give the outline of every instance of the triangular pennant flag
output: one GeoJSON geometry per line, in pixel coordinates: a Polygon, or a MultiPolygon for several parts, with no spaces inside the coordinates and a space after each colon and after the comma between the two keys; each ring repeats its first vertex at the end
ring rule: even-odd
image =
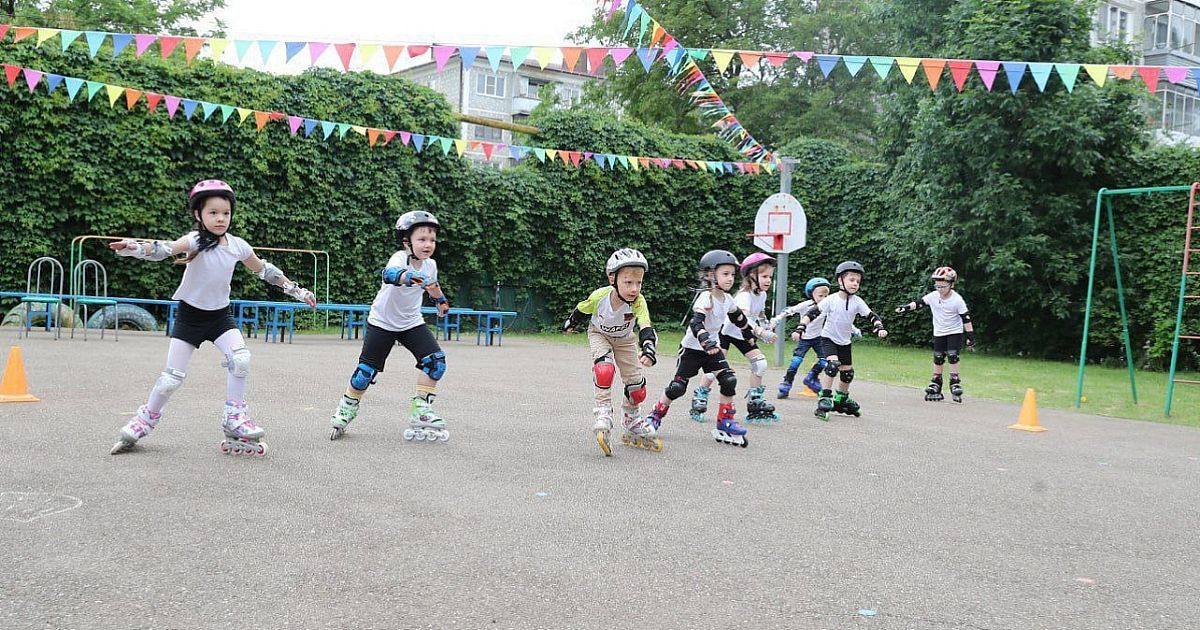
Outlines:
{"type": "Polygon", "coordinates": [[[454,139],[453,142],[458,156],[461,157],[465,151],[467,147],[467,141],[462,139],[454,139]]]}
{"type": "Polygon", "coordinates": [[[816,55],[817,60],[822,74],[827,79],[841,57],[837,55],[816,55]]]}
{"type": "Polygon", "coordinates": [[[412,143],[418,152],[422,151],[426,140],[425,136],[421,134],[412,134],[412,143]]]}
{"type": "Polygon", "coordinates": [[[401,137],[402,143],[406,146],[409,144],[412,134],[406,131],[400,131],[399,134],[401,137]]]}
{"type": "Polygon", "coordinates": [[[602,68],[604,60],[609,55],[609,49],[600,47],[591,47],[586,50],[589,72],[597,75],[602,68]]]}
{"type": "Polygon", "coordinates": [[[1137,72],[1143,79],[1147,88],[1152,94],[1156,93],[1157,85],[1159,80],[1160,68],[1156,66],[1137,66],[1137,72]]]}
{"type": "Polygon", "coordinates": [[[766,53],[765,56],[770,65],[777,68],[783,66],[791,56],[789,53],[766,53]]]}
{"type": "Polygon", "coordinates": [[[1119,79],[1128,80],[1132,79],[1133,74],[1135,70],[1135,66],[1123,65],[1112,65],[1110,68],[1114,76],[1119,79]]]}
{"type": "Polygon", "coordinates": [[[183,99],[182,102],[185,119],[190,120],[195,110],[199,104],[199,102],[194,100],[188,99],[183,99]]]}
{"type": "Polygon", "coordinates": [[[310,65],[316,65],[324,52],[329,48],[329,44],[324,42],[309,42],[308,44],[310,56],[310,65]]]}
{"type": "Polygon", "coordinates": [[[916,71],[920,64],[920,60],[916,58],[896,57],[895,62],[907,83],[911,84],[915,76],[916,71]]]}
{"type": "Polygon", "coordinates": [[[763,56],[761,54],[747,51],[743,51],[738,54],[745,68],[755,68],[763,56]]]}
{"type": "MultiPolygon", "coordinates": [[[[498,72],[500,63],[503,57],[505,47],[501,46],[492,46],[484,48],[486,55],[493,72],[498,72]]],[[[514,68],[516,65],[514,62],[514,68]]]]}
{"type": "Polygon", "coordinates": [[[237,62],[242,64],[244,58],[253,42],[249,40],[234,40],[235,54],[237,62]]]}
{"type": "Polygon", "coordinates": [[[134,36],[127,34],[112,33],[113,50],[112,54],[113,58],[117,57],[128,45],[134,41],[134,36]]]}
{"type": "MultiPolygon", "coordinates": [[[[649,72],[652,65],[657,58],[660,50],[656,48],[637,48],[637,55],[643,66],[645,71],[649,72]]],[[[732,52],[729,56],[732,57],[732,52]]]]}
{"type": "Polygon", "coordinates": [[[292,59],[307,47],[307,42],[292,42],[285,42],[285,63],[291,62],[292,59]]]}
{"type": "Polygon", "coordinates": [[[863,56],[855,56],[845,55],[843,58],[843,62],[852,77],[856,76],[866,62],[867,57],[863,56]]]}
{"type": "Polygon", "coordinates": [[[159,39],[161,57],[166,60],[182,41],[182,37],[166,36],[161,36],[159,39]]]}
{"type": "Polygon", "coordinates": [[[210,58],[216,62],[221,62],[225,50],[229,44],[230,40],[222,38],[209,39],[210,54],[210,58]]]}
{"type": "Polygon", "coordinates": [[[146,93],[147,106],[149,112],[154,112],[162,98],[161,94],[150,92],[146,93]]]}
{"type": "Polygon", "coordinates": [[[880,79],[886,79],[895,60],[894,57],[886,56],[870,56],[868,58],[870,62],[880,79]]]}
{"type": "Polygon", "coordinates": [[[653,20],[647,12],[643,9],[639,17],[639,30],[638,41],[640,44],[644,37],[646,32],[653,20]]]}
{"type": "Polygon", "coordinates": [[[630,163],[627,157],[622,155],[617,155],[616,158],[617,160],[624,168],[629,169],[629,165],[630,163]]]}
{"type": "Polygon", "coordinates": [[[85,38],[88,46],[90,58],[95,58],[107,35],[107,33],[94,31],[89,31],[85,33],[85,38]]]}
{"type": "Polygon", "coordinates": [[[100,82],[89,81],[85,81],[87,88],[87,100],[90,102],[93,98],[104,86],[104,84],[100,82]]]}
{"type": "Polygon", "coordinates": [[[569,71],[574,71],[576,68],[583,53],[583,48],[579,47],[562,47],[561,50],[563,57],[563,68],[569,71]]]}
{"type": "Polygon", "coordinates": [[[1188,67],[1172,66],[1163,68],[1163,72],[1170,83],[1177,84],[1186,79],[1188,72],[1188,67]]]}
{"type": "Polygon", "coordinates": [[[218,104],[207,102],[201,102],[202,114],[202,119],[207,121],[218,108],[218,104]]]}
{"type": "Polygon", "coordinates": [[[1193,76],[1193,80],[1197,82],[1200,86],[1200,67],[1192,67],[1191,72],[1193,76]]]}
{"type": "Polygon", "coordinates": [[[46,75],[46,79],[48,94],[52,94],[57,87],[63,82],[65,76],[51,73],[46,75]]]}
{"type": "Polygon", "coordinates": [[[601,169],[605,169],[606,162],[605,158],[603,154],[592,154],[591,158],[601,169]]]}
{"type": "Polygon", "coordinates": [[[154,43],[157,39],[156,36],[148,34],[135,34],[135,57],[139,58],[143,55],[150,45],[154,43]]]}
{"type": "Polygon", "coordinates": [[[546,150],[539,148],[534,147],[532,150],[535,155],[539,160],[540,162],[545,163],[547,157],[546,150]]]}
{"type": "Polygon", "coordinates": [[[1073,92],[1073,88],[1076,82],[1080,69],[1080,64],[1068,63],[1056,63],[1055,67],[1069,94],[1073,92]]]}
{"type": "Polygon", "coordinates": [[[1028,62],[1029,71],[1040,91],[1044,92],[1046,86],[1053,67],[1053,63],[1028,62]]]}
{"type": "Polygon", "coordinates": [[[59,34],[59,29],[49,28],[37,28],[37,37],[36,46],[40,47],[44,42],[59,34]]]}
{"type": "Polygon", "coordinates": [[[356,47],[356,43],[340,43],[334,45],[337,54],[342,63],[344,70],[348,71],[351,63],[352,56],[356,47]]]}
{"type": "Polygon", "coordinates": [[[338,123],[337,127],[338,127],[339,138],[344,138],[346,134],[350,129],[351,125],[347,123],[338,123]]]}
{"type": "Polygon", "coordinates": [[[450,57],[451,57],[458,48],[454,46],[433,46],[433,55],[436,63],[436,67],[439,72],[443,70],[450,57]]]}
{"type": "Polygon", "coordinates": [[[289,131],[290,135],[295,136],[297,133],[300,127],[304,122],[304,120],[301,116],[287,116],[289,131]]]}
{"type": "Polygon", "coordinates": [[[400,55],[404,49],[404,46],[400,45],[384,45],[383,48],[385,58],[387,62],[389,71],[393,71],[400,55]]]}
{"type": "Polygon", "coordinates": [[[711,53],[718,70],[722,74],[726,73],[729,65],[735,53],[729,50],[712,50],[711,53]]]}
{"type": "Polygon", "coordinates": [[[23,70],[28,90],[32,93],[36,88],[36,87],[44,73],[43,72],[28,68],[24,68],[23,70]]]}
{"type": "Polygon", "coordinates": [[[379,130],[374,128],[367,128],[368,145],[373,147],[376,143],[380,134],[379,130]]]}
{"type": "Polygon", "coordinates": [[[558,155],[558,150],[554,149],[545,149],[546,158],[553,162],[558,155]]]}
{"type": "Polygon", "coordinates": [[[228,105],[223,104],[219,106],[221,110],[222,114],[222,123],[226,123],[235,110],[234,106],[228,105]]]}
{"type": "Polygon", "coordinates": [[[991,91],[993,87],[995,77],[1000,67],[999,61],[976,61],[975,66],[987,90],[991,91]]]}
{"type": "Polygon", "coordinates": [[[261,111],[254,111],[256,131],[261,131],[265,126],[269,120],[269,113],[261,111]]]}
{"type": "Polygon", "coordinates": [[[311,136],[317,125],[318,121],[311,119],[306,118],[304,121],[304,134],[306,138],[311,136]]]}
{"type": "Polygon", "coordinates": [[[927,58],[921,60],[921,64],[928,81],[931,90],[935,90],[940,79],[945,63],[945,59],[933,59],[927,58]]]}
{"type": "Polygon", "coordinates": [[[127,108],[127,110],[132,110],[144,92],[135,89],[127,88],[125,91],[125,97],[127,108]]]}
{"type": "Polygon", "coordinates": [[[275,40],[258,40],[258,46],[262,63],[268,63],[271,54],[279,42],[275,40]]]}
{"type": "Polygon", "coordinates": [[[116,101],[124,90],[124,88],[116,85],[106,85],[105,88],[107,91],[110,107],[114,106],[116,101]]]}
{"type": "MultiPolygon", "coordinates": [[[[69,100],[74,100],[80,88],[83,84],[83,80],[81,79],[70,77],[66,77],[65,80],[69,100]]],[[[9,82],[11,87],[12,80],[10,80],[9,82]]],[[[6,65],[6,71],[8,68],[6,65]]]]}
{"type": "Polygon", "coordinates": [[[411,59],[429,52],[431,46],[425,45],[412,44],[407,46],[408,55],[411,59]]]}
{"type": "Polygon", "coordinates": [[[336,128],[336,126],[334,123],[327,121],[321,121],[320,124],[322,129],[323,135],[323,139],[327,141],[336,128]]]}
{"type": "Polygon", "coordinates": [[[528,151],[528,148],[523,146],[513,146],[512,145],[508,146],[510,157],[516,161],[519,161],[523,159],[528,151]]]}
{"type": "Polygon", "coordinates": [[[15,43],[27,38],[37,33],[38,29],[29,27],[14,27],[14,37],[13,42],[15,43]]]}
{"type": "Polygon", "coordinates": [[[545,68],[553,58],[555,54],[555,49],[542,47],[537,47],[533,49],[533,56],[537,61],[541,69],[546,69],[545,68]]]}
{"type": "Polygon", "coordinates": [[[1026,64],[1022,62],[1003,62],[1002,65],[1006,74],[1011,92],[1015,94],[1025,73],[1026,68],[1026,64]]]}
{"type": "Polygon", "coordinates": [[[196,37],[186,37],[183,41],[185,52],[185,59],[188,64],[192,62],[202,49],[205,42],[204,38],[196,37]]]}
{"type": "Polygon", "coordinates": [[[681,48],[677,48],[665,53],[665,57],[667,60],[671,70],[672,74],[676,73],[679,65],[686,55],[686,51],[681,48]]]}
{"type": "Polygon", "coordinates": [[[514,68],[519,68],[529,56],[532,51],[532,47],[515,47],[509,49],[511,61],[514,68]]]}
{"type": "Polygon", "coordinates": [[[949,60],[948,65],[952,75],[952,79],[958,92],[962,92],[971,69],[973,62],[969,60],[949,60]]]}
{"type": "Polygon", "coordinates": [[[570,151],[562,150],[558,150],[557,155],[558,159],[566,166],[571,166],[573,158],[570,151]]]}
{"type": "Polygon", "coordinates": [[[0,24],[0,40],[2,40],[7,33],[10,27],[10,24],[0,24]]]}
{"type": "Polygon", "coordinates": [[[365,68],[379,51],[381,48],[381,44],[373,43],[363,43],[359,47],[360,64],[365,68]]]}
{"type": "Polygon", "coordinates": [[[167,113],[168,111],[168,117],[173,119],[176,112],[181,101],[182,100],[178,97],[170,95],[165,95],[164,97],[167,113]]]}
{"type": "Polygon", "coordinates": [[[396,131],[386,130],[382,133],[384,133],[384,144],[385,146],[394,138],[397,133],[396,131]]]}
{"type": "Polygon", "coordinates": [[[438,137],[437,140],[440,144],[444,155],[448,155],[450,148],[456,145],[455,140],[450,138],[444,137],[438,137]]]}
{"type": "Polygon", "coordinates": [[[239,124],[244,123],[247,118],[252,114],[254,110],[249,109],[245,108],[235,108],[238,114],[239,118],[239,124]]]}
{"type": "Polygon", "coordinates": [[[1105,64],[1084,64],[1083,67],[1086,72],[1098,87],[1103,87],[1107,79],[1109,66],[1105,64]]]}
{"type": "Polygon", "coordinates": [[[471,68],[476,60],[481,49],[480,47],[459,47],[458,51],[461,58],[464,68],[471,68]]]}
{"type": "MultiPolygon", "coordinates": [[[[63,30],[60,32],[61,48],[62,51],[66,51],[75,40],[83,34],[83,31],[71,30],[63,30]]],[[[92,53],[93,58],[96,53],[92,53]]]]}

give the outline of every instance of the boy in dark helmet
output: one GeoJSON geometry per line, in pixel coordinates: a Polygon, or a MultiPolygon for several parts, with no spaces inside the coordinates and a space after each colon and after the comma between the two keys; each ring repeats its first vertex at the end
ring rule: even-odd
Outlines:
{"type": "Polygon", "coordinates": [[[434,215],[425,211],[412,211],[401,214],[394,229],[400,250],[393,254],[382,274],[382,284],[371,306],[358,365],[350,379],[350,383],[331,419],[331,441],[340,438],[356,415],[362,396],[382,370],[393,347],[399,343],[413,354],[418,371],[416,393],[411,402],[409,428],[403,433],[406,440],[447,440],[449,436],[445,421],[432,410],[437,384],[446,371],[445,354],[426,325],[420,309],[426,292],[434,299],[440,317],[446,314],[450,306],[438,284],[436,263],[431,257],[436,248],[440,224],[434,215]]]}
{"type": "Polygon", "coordinates": [[[825,357],[826,366],[821,377],[822,388],[815,415],[822,420],[827,420],[832,411],[861,417],[860,405],[847,394],[854,375],[852,364],[851,341],[854,330],[854,319],[859,316],[866,317],[874,332],[881,338],[887,337],[887,332],[882,321],[857,294],[864,275],[863,266],[856,261],[845,261],[838,265],[835,272],[839,290],[822,301],[804,316],[796,330],[803,335],[808,324],[821,315],[825,316],[821,334],[824,346],[821,354],[825,357]],[[833,379],[836,375],[840,381],[837,393],[832,392],[833,379]]]}

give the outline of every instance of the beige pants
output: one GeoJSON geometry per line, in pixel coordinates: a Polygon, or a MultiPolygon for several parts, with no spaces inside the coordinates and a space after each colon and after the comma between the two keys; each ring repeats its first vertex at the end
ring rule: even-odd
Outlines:
{"type": "MultiPolygon", "coordinates": [[[[588,340],[592,358],[594,362],[607,356],[615,363],[620,373],[622,382],[627,385],[641,383],[643,380],[641,363],[638,359],[638,350],[637,337],[634,333],[622,338],[611,338],[590,325],[588,331],[588,340]]],[[[605,388],[595,387],[595,398],[598,406],[612,407],[612,397],[611,388],[605,388]]]]}

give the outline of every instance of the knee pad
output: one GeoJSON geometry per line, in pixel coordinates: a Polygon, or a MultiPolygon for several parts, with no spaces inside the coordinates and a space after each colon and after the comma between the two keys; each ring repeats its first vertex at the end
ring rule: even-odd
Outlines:
{"type": "Polygon", "coordinates": [[[446,362],[444,352],[439,350],[424,357],[422,357],[418,363],[418,367],[433,380],[438,381],[443,377],[446,370],[446,362]]]}
{"type": "Polygon", "coordinates": [[[832,377],[837,376],[841,363],[837,360],[826,360],[824,368],[823,367],[824,371],[827,376],[832,377]]]}
{"type": "Polygon", "coordinates": [[[249,350],[244,347],[240,347],[233,350],[227,357],[223,364],[233,376],[241,378],[247,377],[249,373],[251,354],[249,350]]]}
{"type": "Polygon", "coordinates": [[[949,351],[947,355],[948,362],[952,365],[959,363],[960,359],[960,354],[956,351],[949,351]]]}
{"type": "Polygon", "coordinates": [[[375,368],[365,363],[360,362],[356,368],[350,380],[350,385],[354,390],[363,391],[375,382],[375,378],[378,372],[375,368]]]}
{"type": "Polygon", "coordinates": [[[768,362],[765,356],[759,356],[750,360],[751,371],[755,376],[762,377],[767,373],[768,362]]]}
{"type": "Polygon", "coordinates": [[[794,373],[799,369],[802,359],[801,357],[794,355],[791,360],[787,371],[794,373]]]}
{"type": "Polygon", "coordinates": [[[594,361],[593,369],[594,383],[596,387],[604,389],[609,389],[612,384],[616,369],[614,364],[610,361],[608,355],[594,361]]]}
{"type": "Polygon", "coordinates": [[[181,386],[186,375],[185,372],[167,367],[160,375],[156,381],[153,390],[165,400],[169,398],[171,394],[181,386]]]}
{"type": "Polygon", "coordinates": [[[946,361],[947,357],[946,353],[934,351],[933,356],[933,361],[935,365],[943,365],[946,361]]]}
{"type": "Polygon", "coordinates": [[[668,385],[665,390],[666,397],[671,400],[675,400],[683,396],[686,392],[687,382],[679,377],[675,377],[668,385]]]}
{"type": "Polygon", "coordinates": [[[646,399],[646,381],[643,377],[639,382],[626,384],[624,389],[626,398],[635,404],[639,405],[646,399]]]}
{"type": "Polygon", "coordinates": [[[718,374],[716,378],[720,387],[720,391],[723,396],[734,396],[736,393],[737,378],[735,373],[731,370],[725,370],[718,374]]]}
{"type": "Polygon", "coordinates": [[[854,378],[854,371],[852,368],[840,372],[840,378],[841,382],[848,384],[852,382],[854,378]]]}

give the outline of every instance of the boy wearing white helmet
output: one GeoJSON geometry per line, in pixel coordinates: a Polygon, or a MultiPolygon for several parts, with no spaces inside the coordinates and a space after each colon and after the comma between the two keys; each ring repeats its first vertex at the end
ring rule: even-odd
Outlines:
{"type": "Polygon", "coordinates": [[[637,249],[624,248],[614,252],[608,259],[605,269],[609,284],[594,291],[577,305],[562,327],[563,333],[572,333],[586,321],[595,391],[595,423],[593,427],[597,441],[605,456],[611,456],[610,436],[613,425],[613,405],[611,389],[616,371],[620,371],[624,395],[622,440],[624,444],[658,452],[662,450],[662,443],[653,426],[641,416],[640,405],[646,397],[646,382],[641,368],[655,365],[657,338],[642,289],[649,262],[637,249]],[[640,329],[634,336],[634,323],[640,329]]]}
{"type": "Polygon", "coordinates": [[[362,396],[384,368],[388,356],[397,343],[404,346],[416,360],[417,376],[416,395],[411,399],[409,426],[403,433],[406,440],[448,440],[449,436],[445,420],[434,412],[432,406],[438,383],[446,371],[446,356],[426,324],[420,310],[426,293],[432,298],[442,318],[450,308],[438,282],[438,267],[433,257],[441,224],[432,213],[420,210],[403,213],[396,223],[395,234],[399,248],[390,258],[382,274],[381,286],[371,306],[358,364],[350,379],[350,383],[331,418],[331,440],[339,439],[356,416],[362,396]]]}
{"type": "Polygon", "coordinates": [[[954,289],[958,275],[952,267],[944,266],[936,269],[931,276],[935,289],[921,298],[895,308],[896,313],[914,311],[926,306],[930,308],[934,327],[933,350],[933,373],[930,384],[925,389],[925,401],[942,401],[943,367],[946,362],[950,364],[950,388],[953,401],[961,404],[963,393],[959,371],[960,352],[964,344],[968,347],[974,347],[974,330],[965,300],[954,289]]]}

